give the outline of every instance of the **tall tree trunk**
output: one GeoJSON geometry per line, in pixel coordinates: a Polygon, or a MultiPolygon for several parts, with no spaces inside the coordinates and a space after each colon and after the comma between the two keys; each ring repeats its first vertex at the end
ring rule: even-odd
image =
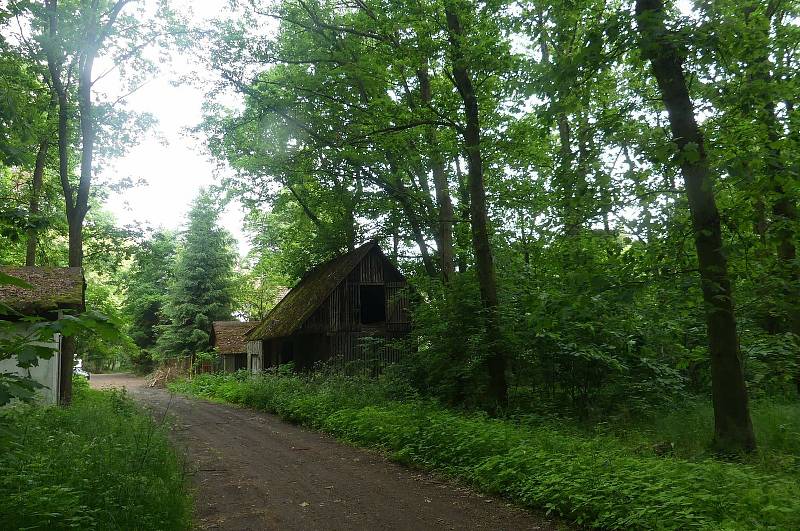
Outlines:
{"type": "Polygon", "coordinates": [[[83,263],[83,225],[88,209],[88,204],[93,166],[94,147],[96,131],[93,114],[92,93],[92,78],[93,64],[99,45],[97,38],[98,11],[97,2],[93,1],[90,15],[93,19],[89,24],[89,29],[86,48],[83,54],[83,60],[79,70],[78,91],[81,137],[82,142],[81,152],[80,176],[75,203],[74,217],[70,220],[69,241],[69,253],[70,267],[81,267],[83,263]]]}
{"type": "MultiPolygon", "coordinates": [[[[585,126],[589,119],[581,113],[577,115],[578,127],[576,135],[578,146],[574,184],[573,205],[574,223],[576,227],[576,232],[582,228],[586,220],[594,217],[596,210],[596,205],[593,200],[594,194],[590,192],[589,177],[593,170],[594,164],[597,160],[592,128],[585,126]]],[[[595,184],[598,179],[594,176],[595,184]]]]}
{"type": "MultiPolygon", "coordinates": [[[[790,149],[796,150],[800,149],[800,127],[798,127],[799,120],[793,119],[795,111],[794,102],[790,100],[784,102],[787,113],[787,120],[789,123],[789,133],[790,149]]],[[[795,312],[793,316],[795,320],[795,326],[796,334],[800,335],[800,312],[796,307],[800,304],[800,300],[796,298],[792,301],[795,305],[795,312]]],[[[797,259],[794,260],[796,289],[800,289],[800,277],[800,271],[797,271],[800,267],[797,263],[797,259]]],[[[796,385],[798,394],[800,394],[800,354],[798,354],[798,371],[796,375],[796,385]]],[[[796,201],[792,203],[794,210],[794,215],[795,241],[797,241],[797,206],[796,201]]],[[[800,163],[796,160],[791,168],[794,175],[800,174],[800,163]]],[[[791,251],[788,247],[785,249],[787,258],[791,251]]],[[[794,251],[796,257],[796,245],[794,251]]]]}
{"type": "MultiPolygon", "coordinates": [[[[453,208],[448,181],[445,170],[445,161],[441,151],[435,126],[427,126],[426,131],[426,138],[428,145],[428,150],[438,210],[438,244],[440,253],[442,276],[443,280],[446,284],[452,277],[455,270],[453,244],[453,208]]],[[[432,99],[430,77],[427,68],[418,70],[417,75],[420,85],[421,99],[426,106],[430,106],[432,99]]]]}
{"type": "MultiPolygon", "coordinates": [[[[774,84],[773,73],[774,65],[770,57],[770,29],[779,4],[771,1],[765,11],[761,13],[759,1],[745,4],[743,15],[750,31],[748,41],[756,47],[751,53],[752,60],[746,66],[748,81],[758,87],[758,93],[761,99],[754,112],[756,119],[766,128],[765,160],[765,171],[768,186],[776,196],[771,208],[772,224],[766,227],[774,242],[779,274],[783,277],[785,288],[782,293],[787,309],[788,316],[784,323],[779,317],[768,327],[773,331],[789,331],[800,336],[800,269],[796,262],[797,253],[795,241],[798,216],[796,201],[789,193],[784,184],[793,178],[787,171],[784,152],[781,148],[782,128],[776,113],[776,102],[771,88],[774,84]]],[[[800,393],[800,368],[794,378],[800,393]]],[[[764,216],[763,196],[759,194],[758,203],[764,216]]]]}
{"type": "MultiPolygon", "coordinates": [[[[70,267],[83,267],[83,224],[88,210],[96,129],[93,117],[92,92],[92,79],[93,63],[105,39],[112,29],[121,11],[131,0],[117,0],[106,14],[106,19],[101,26],[100,1],[82,2],[82,14],[85,21],[85,38],[83,47],[77,51],[78,85],[78,105],[80,117],[81,141],[81,159],[80,176],[76,191],[69,180],[68,145],[69,95],[62,79],[65,58],[59,44],[58,9],[58,0],[44,0],[48,18],[48,42],[46,48],[47,61],[53,90],[58,101],[58,117],[59,173],[65,200],[66,215],[68,223],[68,262],[70,267]]],[[[63,342],[61,364],[61,403],[67,405],[72,401],[72,375],[76,346],[74,337],[66,337],[63,342]]]]}
{"type": "Polygon", "coordinates": [[[431,258],[428,245],[426,241],[421,222],[408,198],[408,194],[407,190],[402,182],[402,178],[398,175],[397,180],[395,196],[400,206],[408,221],[412,231],[412,237],[419,247],[422,258],[424,268],[428,276],[435,278],[437,274],[433,259],[431,258]]]}
{"type": "Polygon", "coordinates": [[[489,237],[488,219],[482,160],[478,101],[462,46],[464,37],[459,14],[455,2],[449,1],[444,4],[451,49],[453,78],[457,89],[463,101],[466,123],[463,133],[468,165],[467,175],[469,191],[473,249],[475,253],[476,267],[482,300],[487,319],[488,351],[487,367],[489,375],[489,391],[492,411],[496,412],[508,405],[508,387],[505,373],[507,362],[505,348],[500,333],[497,288],[492,253],[489,237]]]}
{"type": "MultiPolygon", "coordinates": [[[[575,156],[572,150],[572,130],[567,113],[561,109],[557,115],[556,122],[559,141],[558,166],[555,173],[556,185],[561,191],[561,207],[565,234],[574,235],[578,232],[579,224],[578,202],[575,196],[576,179],[575,156]]],[[[547,30],[544,15],[541,11],[537,14],[538,32],[538,42],[543,64],[551,64],[550,46],[547,39],[547,30]]],[[[550,96],[553,102],[559,104],[563,110],[564,95],[560,89],[550,96]]]]}
{"type": "MultiPolygon", "coordinates": [[[[48,29],[50,41],[47,47],[47,61],[54,95],[58,105],[58,135],[59,175],[65,200],[65,207],[69,230],[72,232],[74,212],[75,208],[72,187],[69,177],[68,129],[69,111],[69,105],[67,93],[62,81],[63,57],[56,53],[56,49],[58,34],[57,0],[47,0],[46,5],[48,12],[48,29]]],[[[74,339],[70,337],[63,337],[60,362],[59,395],[59,401],[61,405],[67,406],[71,403],[72,393],[72,376],[76,346],[74,339]]],[[[72,244],[69,248],[69,264],[73,265],[72,244]]],[[[72,234],[69,234],[69,240],[72,241],[72,234]]]]}
{"type": "Polygon", "coordinates": [[[559,161],[557,171],[558,184],[562,192],[562,206],[564,222],[564,230],[567,235],[575,235],[578,230],[575,213],[576,207],[574,185],[575,175],[575,168],[573,167],[574,157],[571,147],[571,128],[567,115],[561,111],[558,116],[557,121],[559,140],[559,161]]]}
{"type": "Polygon", "coordinates": [[[463,173],[461,168],[460,155],[456,155],[454,159],[458,189],[458,207],[461,224],[455,232],[456,239],[458,243],[458,249],[456,257],[459,272],[463,273],[467,271],[468,265],[468,255],[467,250],[469,246],[469,238],[464,227],[464,223],[468,222],[470,215],[470,206],[469,189],[466,177],[463,173]]]}
{"type": "Polygon", "coordinates": [[[43,176],[46,164],[49,145],[49,138],[44,138],[39,145],[32,180],[32,186],[29,207],[30,216],[29,227],[27,231],[26,260],[26,266],[31,267],[36,266],[36,256],[38,240],[38,230],[35,224],[35,219],[39,212],[39,207],[41,191],[43,183],[43,176]]]}
{"type": "Polygon", "coordinates": [[[636,0],[636,16],[643,56],[650,60],[654,76],[658,84],[663,102],[668,112],[673,140],[679,148],[680,166],[684,178],[693,226],[704,301],[711,358],[712,394],[715,419],[715,444],[720,451],[753,451],[756,445],[749,410],[747,391],[739,355],[733,302],[726,259],[723,253],[719,213],[715,201],[712,179],[705,150],[704,140],[695,118],[694,109],[688,90],[680,56],[666,27],[662,0],[636,0]]]}

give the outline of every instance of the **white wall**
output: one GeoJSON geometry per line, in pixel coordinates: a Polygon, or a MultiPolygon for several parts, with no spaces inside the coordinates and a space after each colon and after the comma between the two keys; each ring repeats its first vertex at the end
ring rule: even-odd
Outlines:
{"type": "MultiPolygon", "coordinates": [[[[39,401],[52,404],[57,403],[59,394],[60,352],[61,337],[57,333],[52,342],[41,343],[37,343],[37,345],[53,348],[54,354],[50,359],[39,359],[39,364],[29,369],[23,369],[17,366],[17,361],[15,356],[10,359],[0,361],[0,372],[12,373],[22,376],[28,376],[45,387],[37,391],[39,401]]],[[[20,324],[20,327],[25,326],[20,324]]]]}

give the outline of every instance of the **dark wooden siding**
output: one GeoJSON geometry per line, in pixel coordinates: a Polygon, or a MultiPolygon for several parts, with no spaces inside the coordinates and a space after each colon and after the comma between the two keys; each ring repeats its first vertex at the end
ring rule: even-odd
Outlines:
{"type": "Polygon", "coordinates": [[[405,335],[410,328],[408,305],[407,283],[394,267],[384,259],[377,248],[364,257],[292,336],[265,341],[264,348],[265,367],[286,362],[291,357],[298,369],[310,369],[316,361],[330,361],[343,368],[358,364],[364,372],[374,372],[381,367],[399,360],[403,351],[393,343],[405,335]],[[361,285],[384,286],[386,322],[361,325],[361,285]]]}
{"type": "Polygon", "coordinates": [[[404,282],[389,282],[386,284],[387,324],[388,330],[394,332],[401,332],[409,330],[410,326],[410,320],[408,312],[408,298],[407,287],[404,282]]]}
{"type": "Polygon", "coordinates": [[[340,367],[345,367],[357,362],[363,362],[368,369],[373,369],[397,362],[402,354],[402,349],[395,345],[395,342],[403,337],[405,333],[384,333],[380,334],[349,332],[329,334],[329,355],[335,366],[340,367]]]}
{"type": "Polygon", "coordinates": [[[321,305],[309,318],[302,326],[302,330],[305,332],[324,332],[328,330],[330,325],[329,321],[330,315],[335,314],[335,312],[331,312],[327,303],[330,299],[327,300],[325,304],[321,305]]]}
{"type": "Polygon", "coordinates": [[[366,255],[364,259],[360,263],[358,268],[360,271],[359,279],[362,284],[383,284],[384,280],[384,261],[380,255],[377,252],[373,251],[366,255]]]}

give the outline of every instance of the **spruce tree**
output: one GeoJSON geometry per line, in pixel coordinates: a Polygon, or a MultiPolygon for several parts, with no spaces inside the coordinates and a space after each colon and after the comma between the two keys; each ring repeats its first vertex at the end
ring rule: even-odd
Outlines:
{"type": "Polygon", "coordinates": [[[220,209],[211,195],[203,190],[193,203],[188,216],[188,224],[182,247],[179,251],[174,273],[174,279],[165,308],[165,314],[169,322],[163,327],[157,345],[160,354],[165,357],[193,357],[197,353],[210,351],[211,323],[217,320],[229,320],[231,316],[235,255],[233,249],[233,237],[218,225],[220,209]]]}

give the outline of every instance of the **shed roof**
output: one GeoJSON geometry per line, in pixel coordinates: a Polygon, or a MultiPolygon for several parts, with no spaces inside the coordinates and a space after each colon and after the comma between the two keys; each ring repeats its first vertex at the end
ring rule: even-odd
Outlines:
{"type": "Polygon", "coordinates": [[[246,334],[259,323],[253,322],[229,321],[215,321],[212,325],[214,345],[220,354],[240,354],[246,352],[246,334]]]}
{"type": "Polygon", "coordinates": [[[326,299],[330,294],[367,255],[372,250],[377,248],[377,241],[372,241],[359,247],[352,251],[317,266],[309,271],[294,288],[289,291],[277,305],[273,308],[262,322],[248,334],[247,339],[252,340],[268,339],[288,336],[295,332],[313,313],[326,299]]]}
{"type": "Polygon", "coordinates": [[[66,268],[44,267],[10,267],[2,266],[0,271],[6,274],[22,280],[32,287],[26,288],[10,285],[0,285],[0,314],[8,312],[8,308],[23,315],[42,315],[59,310],[68,310],[83,311],[85,307],[85,282],[81,268],[76,267],[66,268]]]}

